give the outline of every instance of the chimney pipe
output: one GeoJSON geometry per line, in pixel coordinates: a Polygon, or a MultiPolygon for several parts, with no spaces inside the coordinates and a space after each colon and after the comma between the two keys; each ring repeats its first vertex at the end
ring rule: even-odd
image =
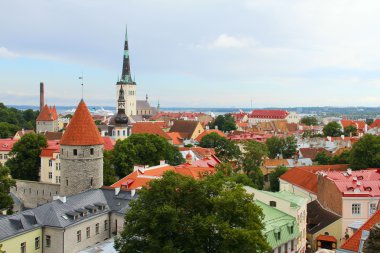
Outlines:
{"type": "Polygon", "coordinates": [[[40,82],[40,110],[41,112],[44,106],[44,83],[42,82],[40,82]]]}

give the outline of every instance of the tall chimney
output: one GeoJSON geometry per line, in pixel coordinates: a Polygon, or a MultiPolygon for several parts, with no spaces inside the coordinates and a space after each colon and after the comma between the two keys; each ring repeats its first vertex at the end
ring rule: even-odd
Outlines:
{"type": "Polygon", "coordinates": [[[42,82],[40,82],[40,110],[41,112],[44,106],[44,83],[42,82]]]}

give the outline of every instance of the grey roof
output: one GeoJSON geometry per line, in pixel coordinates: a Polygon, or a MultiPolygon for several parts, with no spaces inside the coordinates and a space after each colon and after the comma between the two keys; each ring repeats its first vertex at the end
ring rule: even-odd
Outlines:
{"type": "Polygon", "coordinates": [[[152,109],[148,101],[144,100],[137,100],[136,103],[136,109],[139,110],[148,110],[152,109]]]}
{"type": "Polygon", "coordinates": [[[130,192],[122,191],[116,196],[114,189],[92,189],[79,194],[67,197],[65,203],[60,200],[55,200],[51,202],[29,210],[13,215],[0,218],[0,241],[7,238],[15,235],[24,232],[43,226],[64,228],[75,224],[99,215],[100,214],[113,212],[121,214],[125,214],[128,209],[129,211],[129,203],[132,199],[136,199],[138,197],[138,193],[132,197],[130,192]],[[97,211],[93,213],[88,211],[86,216],[83,217],[79,215],[84,209],[96,209],[97,211]],[[103,211],[98,207],[104,206],[103,211]],[[75,219],[71,216],[76,216],[80,218],[75,219]]]}
{"type": "Polygon", "coordinates": [[[34,230],[42,226],[39,222],[39,220],[35,217],[33,212],[29,210],[17,214],[6,216],[0,217],[0,241],[7,238],[30,231],[34,230]]]}

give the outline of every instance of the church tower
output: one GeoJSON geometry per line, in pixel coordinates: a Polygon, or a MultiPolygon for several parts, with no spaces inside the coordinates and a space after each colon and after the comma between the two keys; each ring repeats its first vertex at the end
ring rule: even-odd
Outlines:
{"type": "MultiPolygon", "coordinates": [[[[120,89],[123,89],[124,93],[125,105],[125,112],[127,116],[136,115],[136,93],[137,87],[136,89],[136,84],[132,79],[130,68],[129,50],[128,45],[128,40],[127,31],[126,29],[124,47],[123,64],[121,80],[118,81],[116,87],[116,100],[118,100],[119,94],[120,89]]],[[[117,105],[116,109],[117,107],[118,109],[118,103],[117,105]]]]}
{"type": "Polygon", "coordinates": [[[115,121],[113,130],[112,131],[112,135],[115,140],[122,140],[128,137],[131,133],[130,127],[128,124],[128,117],[125,112],[126,103],[125,99],[124,88],[123,90],[123,85],[120,85],[119,95],[118,102],[118,106],[117,108],[118,110],[114,120],[115,121]]]}
{"type": "Polygon", "coordinates": [[[95,188],[99,188],[103,186],[103,141],[88,109],[82,98],[68,126],[61,139],[60,146],[61,175],[60,196],[68,196],[80,193],[89,189],[95,188]]]}

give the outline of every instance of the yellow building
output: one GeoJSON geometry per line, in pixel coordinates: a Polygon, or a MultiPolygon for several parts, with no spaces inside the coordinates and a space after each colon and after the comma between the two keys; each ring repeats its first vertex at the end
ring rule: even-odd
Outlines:
{"type": "Polygon", "coordinates": [[[4,165],[6,161],[10,158],[9,154],[13,147],[13,146],[17,141],[17,140],[9,138],[10,139],[0,139],[0,162],[3,166],[4,165]]]}
{"type": "Polygon", "coordinates": [[[40,181],[43,182],[49,183],[60,184],[61,180],[61,171],[60,157],[59,144],[55,144],[57,145],[50,146],[42,150],[42,151],[40,156],[41,160],[40,181]]]}
{"type": "Polygon", "coordinates": [[[40,224],[38,224],[36,218],[32,212],[23,212],[25,213],[9,216],[8,218],[0,219],[0,227],[4,228],[0,232],[0,252],[4,253],[42,253],[42,229],[40,224]]]}

